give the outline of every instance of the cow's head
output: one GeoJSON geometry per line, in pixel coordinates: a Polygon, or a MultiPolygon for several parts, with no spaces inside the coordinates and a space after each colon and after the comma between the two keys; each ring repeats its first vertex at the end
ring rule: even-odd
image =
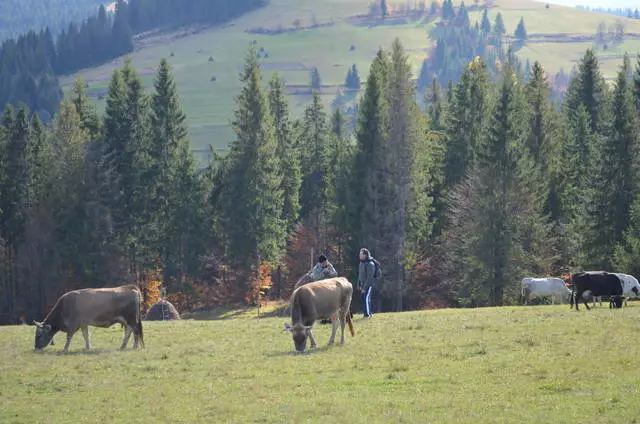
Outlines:
{"type": "Polygon", "coordinates": [[[34,321],[34,325],[36,326],[35,341],[35,349],[40,350],[44,348],[51,343],[54,335],[51,325],[41,323],[34,321]]]}
{"type": "Polygon", "coordinates": [[[313,326],[305,326],[299,322],[293,326],[292,326],[285,322],[284,331],[292,332],[292,335],[296,351],[299,353],[303,353],[306,349],[307,339],[311,330],[313,326]]]}

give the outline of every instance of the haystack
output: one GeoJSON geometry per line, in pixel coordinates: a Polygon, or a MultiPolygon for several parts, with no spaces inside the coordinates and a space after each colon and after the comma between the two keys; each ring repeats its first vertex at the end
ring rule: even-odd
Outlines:
{"type": "Polygon", "coordinates": [[[171,303],[166,300],[161,300],[152,306],[148,311],[145,319],[151,321],[158,321],[177,320],[181,319],[179,314],[175,307],[171,303]]]}

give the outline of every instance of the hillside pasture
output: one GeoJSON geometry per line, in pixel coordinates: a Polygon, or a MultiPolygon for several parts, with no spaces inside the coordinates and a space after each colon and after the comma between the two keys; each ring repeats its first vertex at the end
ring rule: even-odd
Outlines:
{"type": "MultiPolygon", "coordinates": [[[[367,16],[371,0],[271,0],[266,7],[248,13],[229,23],[215,28],[189,28],[169,33],[144,34],[136,40],[136,51],[131,54],[132,63],[142,75],[147,89],[151,89],[155,70],[162,56],[168,58],[174,67],[175,78],[187,117],[194,148],[203,149],[210,145],[218,149],[225,149],[234,136],[231,127],[236,97],[240,89],[239,75],[249,44],[254,43],[260,54],[264,70],[264,84],[277,71],[288,85],[309,85],[309,71],[313,66],[319,69],[323,85],[320,96],[327,107],[343,84],[349,67],[355,63],[362,79],[366,79],[371,61],[380,47],[388,48],[395,37],[399,37],[409,55],[414,74],[418,73],[422,62],[434,44],[429,35],[436,21],[412,15],[384,22],[367,16]]],[[[545,4],[528,0],[494,0],[489,12],[492,21],[499,10],[503,14],[507,33],[512,35],[520,17],[524,17],[528,32],[533,37],[517,54],[541,62],[551,74],[562,68],[568,73],[592,42],[559,42],[562,37],[593,35],[599,22],[603,21],[609,26],[622,18],[627,33],[640,34],[640,21],[553,5],[547,10],[545,4]],[[557,36],[549,41],[549,34],[557,36]]],[[[105,65],[80,72],[89,83],[89,88],[95,99],[102,111],[104,105],[104,95],[112,71],[124,63],[120,58],[105,65]]],[[[300,117],[310,98],[309,93],[289,90],[293,117],[300,117]]],[[[612,52],[630,51],[634,55],[638,50],[638,40],[631,38],[612,52]]],[[[607,61],[603,68],[607,77],[614,77],[618,61],[607,61]]],[[[481,10],[468,1],[472,20],[480,19],[481,10]]],[[[71,87],[74,76],[61,78],[66,92],[71,87]]],[[[388,0],[391,9],[407,2],[388,0]]],[[[600,54],[611,55],[611,50],[600,54]]]]}
{"type": "Polygon", "coordinates": [[[214,314],[218,319],[144,323],[146,349],[135,351],[117,351],[122,335],[119,325],[108,329],[90,329],[95,351],[83,352],[81,334],[76,335],[70,354],[58,354],[64,336],[56,336],[58,345],[41,354],[33,353],[33,326],[0,327],[0,423],[124,422],[129,423],[262,422],[436,423],[451,422],[494,423],[498,422],[611,423],[634,423],[640,416],[640,379],[638,333],[640,329],[640,304],[634,303],[619,311],[603,307],[581,312],[570,311],[568,305],[427,311],[377,315],[371,320],[355,319],[356,337],[347,336],[346,345],[326,348],[331,326],[318,326],[315,331],[320,347],[307,354],[295,356],[290,334],[281,332],[285,317],[257,319],[250,310],[214,314]]]}

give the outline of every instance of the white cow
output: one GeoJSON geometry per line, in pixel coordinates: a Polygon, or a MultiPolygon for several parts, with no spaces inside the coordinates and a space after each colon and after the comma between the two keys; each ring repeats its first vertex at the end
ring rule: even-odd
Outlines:
{"type": "Polygon", "coordinates": [[[565,297],[568,298],[571,294],[571,290],[567,287],[562,279],[558,278],[535,278],[527,277],[522,280],[522,295],[524,304],[526,305],[528,300],[535,298],[548,297],[552,297],[552,304],[555,304],[555,297],[559,296],[561,300],[565,297]]]}

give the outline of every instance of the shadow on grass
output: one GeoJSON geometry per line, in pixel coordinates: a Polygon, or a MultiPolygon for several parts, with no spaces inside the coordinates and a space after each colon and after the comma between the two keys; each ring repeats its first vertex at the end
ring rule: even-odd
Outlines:
{"type": "Polygon", "coordinates": [[[72,350],[68,352],[64,352],[60,349],[56,350],[51,349],[47,350],[36,351],[32,350],[31,352],[38,355],[59,356],[94,356],[104,354],[111,354],[115,352],[120,352],[131,351],[135,349],[127,349],[123,350],[117,349],[116,350],[98,349],[84,350],[86,349],[76,350],[72,350]]]}
{"type": "MultiPolygon", "coordinates": [[[[246,307],[242,308],[232,307],[221,307],[203,311],[198,311],[182,315],[184,320],[223,320],[239,318],[257,318],[257,307],[246,307]]],[[[260,318],[284,317],[288,316],[288,304],[283,304],[285,305],[278,306],[265,312],[260,311],[260,318]]]]}
{"type": "Polygon", "coordinates": [[[299,353],[293,350],[294,349],[285,351],[273,353],[265,355],[267,357],[282,357],[293,356],[291,357],[300,356],[313,355],[313,354],[326,352],[332,349],[336,345],[326,345],[322,347],[315,347],[317,348],[310,349],[303,353],[299,353]]]}

